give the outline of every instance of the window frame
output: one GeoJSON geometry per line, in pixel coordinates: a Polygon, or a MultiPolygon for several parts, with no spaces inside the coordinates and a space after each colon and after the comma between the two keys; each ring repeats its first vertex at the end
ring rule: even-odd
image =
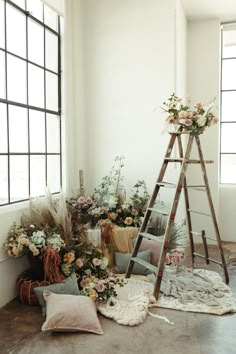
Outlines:
{"type": "Polygon", "coordinates": [[[0,97],[0,104],[6,104],[7,134],[7,152],[0,152],[0,156],[6,156],[8,168],[7,174],[8,184],[8,201],[0,204],[0,207],[14,204],[30,200],[31,193],[31,173],[30,169],[31,161],[31,156],[45,156],[45,188],[48,183],[48,165],[47,161],[49,156],[59,156],[59,190],[51,194],[59,194],[62,187],[62,106],[61,69],[61,29],[60,16],[57,14],[57,30],[53,29],[45,23],[45,7],[47,6],[42,4],[43,13],[43,17],[42,21],[27,10],[27,0],[25,0],[25,9],[21,8],[17,4],[10,0],[3,0],[4,14],[5,47],[0,47],[0,51],[5,55],[5,98],[0,97]],[[8,50],[7,45],[7,4],[15,8],[21,14],[25,15],[26,35],[26,53],[25,58],[8,50]],[[27,152],[10,152],[9,115],[9,105],[24,108],[27,110],[27,140],[28,148],[27,152]],[[8,100],[8,80],[7,75],[8,61],[7,56],[10,55],[24,61],[26,66],[26,103],[8,100]],[[11,190],[12,186],[10,181],[11,177],[10,162],[10,157],[13,156],[27,156],[28,172],[28,182],[27,180],[28,197],[23,199],[11,200],[11,190]],[[44,59],[43,66],[28,59],[28,46],[29,40],[28,33],[28,23],[30,19],[42,27],[43,31],[44,53],[44,59]],[[45,152],[30,152],[30,110],[44,113],[44,118],[45,152]],[[43,70],[44,84],[44,102],[43,107],[29,105],[29,65],[33,65],[43,70]],[[47,124],[48,114],[58,117],[59,148],[59,152],[49,152],[47,149],[47,124]],[[57,71],[54,71],[46,67],[46,30],[57,37],[57,71]],[[50,109],[46,108],[47,97],[46,86],[46,76],[48,72],[57,76],[57,97],[58,101],[57,110],[50,109]]]}
{"type": "Polygon", "coordinates": [[[235,182],[222,182],[222,156],[231,155],[235,155],[236,158],[236,152],[222,152],[222,128],[228,124],[234,124],[236,127],[236,120],[232,121],[233,120],[226,120],[222,121],[223,111],[223,101],[222,99],[223,93],[228,92],[235,92],[236,95],[236,81],[235,84],[235,88],[233,89],[223,89],[223,63],[228,60],[236,60],[236,55],[231,57],[228,57],[224,58],[223,55],[224,38],[223,37],[224,27],[230,26],[234,26],[235,28],[235,33],[236,31],[236,22],[231,22],[229,23],[222,23],[221,26],[221,51],[220,55],[221,63],[220,71],[221,69],[220,96],[220,138],[219,169],[219,184],[224,185],[232,185],[236,184],[236,179],[235,177],[235,182]]]}

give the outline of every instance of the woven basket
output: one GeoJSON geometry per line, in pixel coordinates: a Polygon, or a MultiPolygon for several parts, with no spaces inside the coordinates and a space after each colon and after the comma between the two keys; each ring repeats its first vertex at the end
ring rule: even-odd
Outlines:
{"type": "Polygon", "coordinates": [[[38,280],[32,279],[32,274],[30,270],[27,271],[23,272],[17,279],[16,285],[17,289],[17,294],[19,299],[23,304],[33,306],[39,306],[39,303],[36,295],[33,289],[36,287],[51,285],[49,284],[51,283],[45,280],[38,280]]]}

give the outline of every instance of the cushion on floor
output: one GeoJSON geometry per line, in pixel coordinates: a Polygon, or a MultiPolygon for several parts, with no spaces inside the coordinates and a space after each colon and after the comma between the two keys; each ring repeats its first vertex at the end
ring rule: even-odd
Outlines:
{"type": "Polygon", "coordinates": [[[72,274],[61,283],[56,283],[46,286],[34,287],[34,291],[38,299],[39,303],[42,307],[42,314],[45,318],[46,314],[46,302],[44,298],[43,293],[45,290],[58,294],[62,294],[79,295],[79,290],[77,280],[75,273],[72,274]]]}
{"type": "Polygon", "coordinates": [[[81,295],[71,295],[55,294],[48,291],[44,291],[43,294],[45,300],[47,304],[47,311],[46,320],[42,327],[42,331],[69,332],[75,332],[79,331],[90,332],[98,334],[104,334],[100,324],[97,314],[97,309],[94,301],[89,297],[81,295]]]}
{"type": "MultiPolygon", "coordinates": [[[[115,252],[115,269],[114,269],[116,273],[125,273],[130,259],[131,255],[130,253],[123,253],[115,252]]],[[[132,273],[132,274],[136,274],[145,275],[152,273],[148,269],[136,263],[133,268],[132,273]]],[[[149,263],[150,263],[150,259],[151,255],[150,251],[142,251],[144,252],[139,252],[137,255],[139,258],[149,263]]]]}

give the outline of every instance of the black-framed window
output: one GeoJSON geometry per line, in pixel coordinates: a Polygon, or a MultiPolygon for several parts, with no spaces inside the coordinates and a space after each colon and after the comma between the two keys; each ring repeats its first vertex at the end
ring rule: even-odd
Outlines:
{"type": "Polygon", "coordinates": [[[60,36],[60,17],[52,10],[46,6],[39,0],[0,0],[0,205],[11,204],[44,194],[46,185],[50,188],[51,193],[57,193],[61,190],[62,178],[61,117],[61,83],[60,36]]]}

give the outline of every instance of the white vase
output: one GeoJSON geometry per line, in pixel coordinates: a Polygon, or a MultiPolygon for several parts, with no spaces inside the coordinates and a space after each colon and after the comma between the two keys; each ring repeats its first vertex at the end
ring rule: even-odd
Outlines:
{"type": "Polygon", "coordinates": [[[100,228],[98,229],[88,229],[87,232],[87,236],[88,242],[92,244],[95,247],[100,247],[101,245],[101,230],[100,228]]]}
{"type": "Polygon", "coordinates": [[[164,272],[166,272],[174,274],[177,272],[177,265],[165,265],[164,268],[164,272]]]}

